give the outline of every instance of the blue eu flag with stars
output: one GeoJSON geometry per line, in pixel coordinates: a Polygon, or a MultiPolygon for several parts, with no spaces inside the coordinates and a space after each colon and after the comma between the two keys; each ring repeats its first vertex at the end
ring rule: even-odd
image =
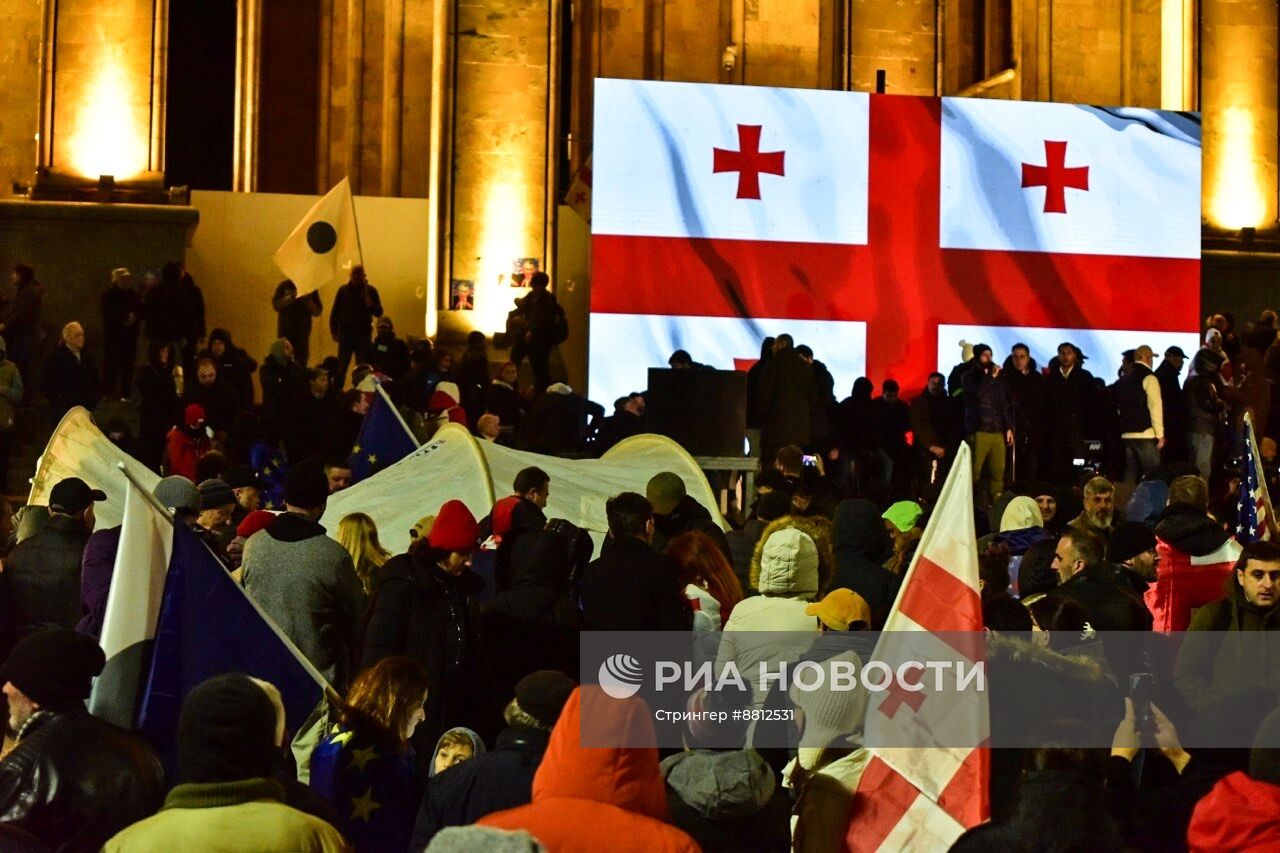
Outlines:
{"type": "Polygon", "coordinates": [[[397,462],[417,449],[418,445],[381,387],[376,389],[350,457],[351,483],[356,483],[397,462]]]}

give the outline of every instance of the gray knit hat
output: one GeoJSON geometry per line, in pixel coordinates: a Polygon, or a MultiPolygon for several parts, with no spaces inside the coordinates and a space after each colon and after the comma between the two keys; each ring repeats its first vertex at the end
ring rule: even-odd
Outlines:
{"type": "Polygon", "coordinates": [[[170,510],[195,512],[199,511],[201,500],[200,493],[195,484],[185,477],[177,475],[171,475],[160,480],[153,489],[153,495],[163,506],[170,510]]]}

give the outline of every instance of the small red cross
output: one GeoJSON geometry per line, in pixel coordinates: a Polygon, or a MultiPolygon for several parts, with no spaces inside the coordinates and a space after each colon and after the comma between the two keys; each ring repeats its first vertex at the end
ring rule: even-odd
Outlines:
{"type": "Polygon", "coordinates": [[[585,191],[580,190],[575,194],[574,198],[574,202],[578,204],[585,202],[587,196],[585,191]]]}
{"type": "Polygon", "coordinates": [[[1065,187],[1088,191],[1089,166],[1065,167],[1065,156],[1067,141],[1046,141],[1044,143],[1046,154],[1046,166],[1039,166],[1026,163],[1022,163],[1022,187],[1044,186],[1046,190],[1043,211],[1047,213],[1066,213],[1065,187]]]}
{"type": "Polygon", "coordinates": [[[784,151],[760,152],[761,125],[737,125],[740,151],[736,151],[714,148],[713,173],[735,171],[739,172],[737,191],[737,199],[761,199],[759,176],[762,172],[780,176],[784,176],[784,151]]]}
{"type": "Polygon", "coordinates": [[[901,680],[895,677],[888,688],[889,696],[879,707],[879,711],[889,718],[893,718],[901,705],[906,704],[910,706],[913,712],[917,712],[927,697],[923,691],[911,691],[904,688],[904,683],[913,686],[917,686],[921,679],[922,671],[914,668],[911,673],[901,680]]]}

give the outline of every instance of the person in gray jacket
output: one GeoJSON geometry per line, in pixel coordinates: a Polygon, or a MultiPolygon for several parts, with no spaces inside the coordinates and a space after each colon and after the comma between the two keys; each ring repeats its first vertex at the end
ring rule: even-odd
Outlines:
{"type": "Polygon", "coordinates": [[[242,580],[246,590],[316,668],[341,695],[346,692],[359,651],[360,625],[366,601],[350,555],[317,523],[325,510],[328,494],[328,481],[319,463],[305,462],[289,468],[285,484],[286,511],[267,529],[254,534],[244,543],[242,580]]]}

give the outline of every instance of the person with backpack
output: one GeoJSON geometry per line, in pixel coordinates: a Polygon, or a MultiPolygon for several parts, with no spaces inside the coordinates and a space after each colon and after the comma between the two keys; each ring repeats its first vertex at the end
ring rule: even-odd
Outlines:
{"type": "Polygon", "coordinates": [[[515,341],[511,351],[511,360],[518,367],[527,355],[535,378],[535,393],[539,394],[545,391],[551,383],[549,368],[550,352],[554,346],[567,340],[568,334],[567,320],[564,311],[548,288],[549,278],[546,273],[539,271],[532,275],[530,293],[516,301],[516,310],[512,312],[510,331],[515,335],[515,341]]]}

